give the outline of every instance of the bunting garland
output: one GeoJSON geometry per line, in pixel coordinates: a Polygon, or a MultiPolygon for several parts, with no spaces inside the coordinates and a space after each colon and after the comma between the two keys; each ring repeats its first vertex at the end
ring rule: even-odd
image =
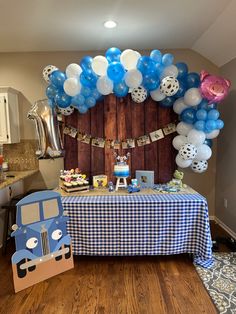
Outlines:
{"type": "Polygon", "coordinates": [[[176,132],[176,123],[170,123],[164,127],[147,134],[143,135],[137,138],[130,138],[121,140],[117,139],[109,139],[98,137],[93,137],[92,135],[82,132],[75,128],[71,126],[65,126],[63,130],[63,134],[67,135],[73,138],[77,138],[79,142],[91,145],[95,147],[110,149],[129,149],[146,145],[151,144],[151,143],[162,139],[172,133],[176,132]]]}

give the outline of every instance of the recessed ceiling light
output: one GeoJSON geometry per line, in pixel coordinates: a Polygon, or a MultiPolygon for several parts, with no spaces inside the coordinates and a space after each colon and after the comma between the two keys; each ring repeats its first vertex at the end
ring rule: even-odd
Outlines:
{"type": "Polygon", "coordinates": [[[109,28],[115,28],[117,25],[118,24],[114,21],[111,20],[104,22],[104,27],[109,28]]]}

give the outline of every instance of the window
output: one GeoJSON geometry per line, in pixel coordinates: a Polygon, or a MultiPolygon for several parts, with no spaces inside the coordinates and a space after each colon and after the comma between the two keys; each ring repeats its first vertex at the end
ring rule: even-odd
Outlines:
{"type": "Polygon", "coordinates": [[[48,219],[53,217],[57,217],[59,214],[58,202],[57,199],[50,199],[52,200],[43,201],[43,209],[44,219],[48,219]]]}
{"type": "Polygon", "coordinates": [[[40,214],[39,203],[32,203],[34,204],[29,204],[21,206],[21,216],[22,224],[25,225],[33,223],[40,221],[40,214]]]}

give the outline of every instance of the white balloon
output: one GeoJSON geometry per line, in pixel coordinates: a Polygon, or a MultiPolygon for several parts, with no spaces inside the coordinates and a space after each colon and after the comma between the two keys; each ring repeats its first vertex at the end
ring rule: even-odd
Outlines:
{"type": "Polygon", "coordinates": [[[120,60],[121,63],[127,71],[128,70],[135,69],[139,58],[140,58],[140,54],[137,52],[131,49],[126,49],[121,53],[120,60]]]}
{"type": "Polygon", "coordinates": [[[50,83],[50,78],[49,78],[52,73],[57,70],[59,69],[55,66],[53,65],[49,65],[47,66],[43,69],[43,76],[44,80],[48,83],[50,83]]]}
{"type": "Polygon", "coordinates": [[[174,112],[178,113],[176,114],[181,114],[183,110],[189,107],[189,106],[186,105],[184,101],[184,98],[182,97],[178,99],[174,102],[173,108],[174,112]]]}
{"type": "Polygon", "coordinates": [[[176,164],[181,168],[186,168],[190,166],[192,162],[192,160],[186,160],[182,159],[180,155],[178,154],[176,157],[176,164]]]}
{"type": "Polygon", "coordinates": [[[79,77],[82,72],[82,68],[80,67],[81,66],[75,63],[71,63],[73,64],[68,65],[66,69],[66,74],[67,78],[75,77],[79,77]]]}
{"type": "Polygon", "coordinates": [[[66,79],[63,85],[64,90],[67,95],[72,96],[72,97],[76,95],[80,92],[81,88],[81,84],[79,80],[78,81],[75,77],[71,77],[71,78],[66,79]]]}
{"type": "Polygon", "coordinates": [[[180,148],[179,153],[180,157],[185,160],[189,160],[190,159],[192,160],[196,158],[197,154],[198,150],[197,152],[197,147],[194,145],[187,143],[185,144],[180,148]]]}
{"type": "Polygon", "coordinates": [[[169,65],[171,66],[167,66],[166,69],[165,67],[160,77],[162,79],[166,77],[167,76],[172,76],[176,78],[178,75],[178,68],[174,65],[169,65]]]}
{"type": "Polygon", "coordinates": [[[197,146],[197,154],[195,158],[195,160],[199,160],[197,161],[203,160],[207,160],[211,157],[212,153],[212,152],[211,148],[207,145],[206,144],[202,144],[202,145],[197,146]]]}
{"type": "Polygon", "coordinates": [[[178,150],[185,144],[188,142],[187,139],[187,137],[182,135],[178,135],[173,139],[172,143],[175,149],[178,150]]]}
{"type": "Polygon", "coordinates": [[[218,130],[213,130],[212,132],[208,133],[206,133],[206,138],[209,139],[213,139],[217,137],[219,135],[220,131],[218,130]]]}
{"type": "Polygon", "coordinates": [[[113,89],[113,82],[106,76],[101,76],[97,81],[96,85],[97,89],[100,93],[100,94],[104,95],[108,95],[108,94],[112,93],[113,89]]]}
{"type": "Polygon", "coordinates": [[[188,142],[192,144],[197,146],[201,145],[205,141],[206,137],[205,133],[203,131],[199,131],[195,129],[192,129],[188,134],[187,138],[188,142]]]}
{"type": "Polygon", "coordinates": [[[108,64],[108,60],[103,56],[99,55],[99,56],[94,57],[91,65],[94,72],[98,75],[102,76],[106,75],[107,71],[108,64]]]}
{"type": "Polygon", "coordinates": [[[176,94],[178,92],[179,88],[179,83],[177,79],[175,77],[171,76],[166,76],[168,77],[163,78],[160,84],[160,88],[161,92],[167,96],[172,96],[176,94]]]}
{"type": "Polygon", "coordinates": [[[193,125],[185,123],[186,122],[179,122],[176,128],[177,133],[181,134],[179,135],[183,135],[187,136],[190,131],[191,130],[193,129],[193,125]]]}
{"type": "Polygon", "coordinates": [[[199,104],[202,100],[202,97],[199,89],[197,88],[192,88],[188,89],[185,93],[184,98],[184,103],[185,101],[186,105],[191,106],[195,106],[199,104]]]}
{"type": "Polygon", "coordinates": [[[166,98],[166,95],[164,94],[160,91],[160,87],[150,92],[151,98],[156,101],[160,101],[166,98]]]}
{"type": "Polygon", "coordinates": [[[202,160],[198,161],[199,160],[193,160],[192,164],[191,165],[191,169],[196,173],[202,173],[206,171],[208,167],[208,162],[206,160],[202,160]]]}
{"type": "Polygon", "coordinates": [[[128,87],[132,88],[136,88],[140,86],[142,82],[143,76],[142,78],[142,74],[139,70],[135,69],[130,69],[132,70],[127,71],[124,77],[125,82],[128,87]]]}

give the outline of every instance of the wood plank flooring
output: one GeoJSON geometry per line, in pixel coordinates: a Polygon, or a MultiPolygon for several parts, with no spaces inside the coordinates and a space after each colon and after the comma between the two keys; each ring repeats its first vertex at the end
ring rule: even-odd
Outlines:
{"type": "Polygon", "coordinates": [[[10,257],[14,250],[13,246],[6,256],[0,258],[0,313],[5,314],[41,313],[50,314],[54,313],[109,314],[147,314],[198,313],[217,313],[215,308],[210,298],[196,272],[189,255],[142,257],[75,257],[75,268],[15,294],[13,287],[10,257]]]}

